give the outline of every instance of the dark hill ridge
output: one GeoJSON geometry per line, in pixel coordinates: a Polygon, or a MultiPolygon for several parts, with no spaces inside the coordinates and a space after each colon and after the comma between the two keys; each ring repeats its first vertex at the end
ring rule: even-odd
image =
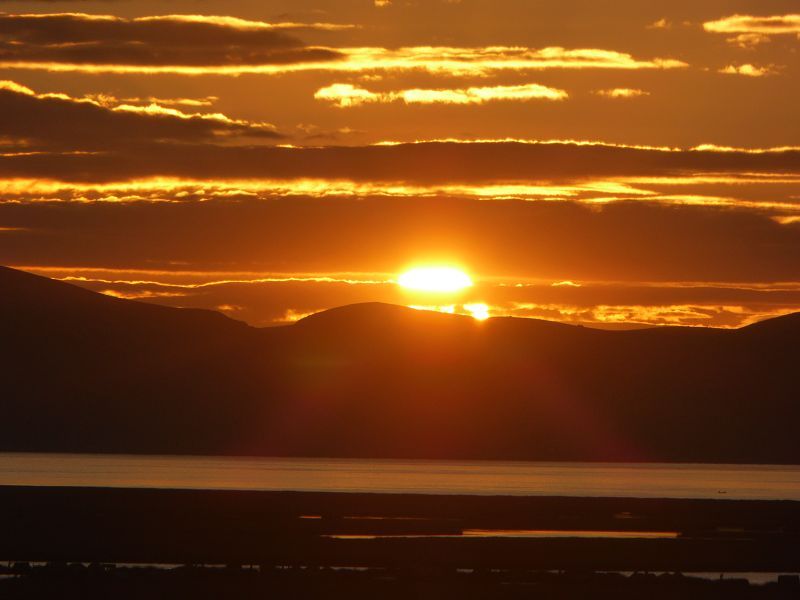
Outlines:
{"type": "Polygon", "coordinates": [[[570,460],[623,460],[800,463],[800,446],[795,442],[800,406],[795,372],[800,361],[800,314],[788,315],[736,330],[678,328],[608,331],[527,319],[497,318],[484,321],[375,303],[346,306],[308,317],[291,326],[257,329],[210,311],[176,309],[112,298],[12,269],[0,267],[0,451],[132,452],[329,456],[570,460]]]}

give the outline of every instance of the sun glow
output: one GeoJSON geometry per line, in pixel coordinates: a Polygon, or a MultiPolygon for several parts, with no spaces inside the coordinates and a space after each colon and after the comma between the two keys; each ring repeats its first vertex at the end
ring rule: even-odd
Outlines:
{"type": "Polygon", "coordinates": [[[484,303],[471,303],[469,304],[464,304],[463,307],[472,317],[478,320],[485,320],[490,317],[489,306],[484,303]]]}
{"type": "Polygon", "coordinates": [[[398,277],[398,283],[401,287],[412,290],[431,292],[456,292],[472,286],[473,282],[469,276],[461,270],[450,267],[422,267],[410,269],[398,277]]]}

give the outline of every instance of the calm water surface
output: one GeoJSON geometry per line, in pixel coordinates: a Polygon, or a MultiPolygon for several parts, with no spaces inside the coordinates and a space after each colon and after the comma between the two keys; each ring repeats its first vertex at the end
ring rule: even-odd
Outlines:
{"type": "Polygon", "coordinates": [[[108,455],[77,455],[0,453],[0,485],[63,486],[86,486],[146,488],[323,491],[349,492],[497,495],[536,495],[740,499],[775,499],[800,500],[800,466],[672,464],[551,463],[519,462],[263,458],[108,455]]]}

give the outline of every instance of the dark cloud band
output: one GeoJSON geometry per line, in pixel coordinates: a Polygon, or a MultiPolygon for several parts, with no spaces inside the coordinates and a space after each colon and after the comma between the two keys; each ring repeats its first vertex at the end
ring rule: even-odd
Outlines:
{"type": "Polygon", "coordinates": [[[143,17],[131,19],[105,15],[65,14],[0,14],[0,63],[53,63],[131,66],[210,66],[235,64],[242,65],[283,65],[307,62],[324,62],[339,58],[339,54],[332,50],[308,47],[299,39],[285,32],[286,27],[228,17],[186,16],[143,17]]]}
{"type": "MultiPolygon", "coordinates": [[[[691,173],[800,173],[800,151],[792,150],[759,153],[705,150],[668,151],[603,145],[583,145],[568,143],[478,143],[472,144],[441,142],[384,146],[299,148],[286,147],[224,146],[213,144],[196,144],[186,147],[168,143],[144,143],[117,149],[101,155],[41,154],[0,157],[0,177],[45,177],[72,182],[104,182],[155,176],[213,179],[290,179],[303,178],[420,183],[484,183],[496,181],[557,181],[614,176],[673,175],[691,173]]],[[[64,142],[67,136],[59,136],[58,143],[64,142]]]]}
{"type": "Polygon", "coordinates": [[[63,94],[37,94],[32,90],[14,83],[0,81],[0,137],[17,142],[21,149],[29,148],[32,144],[41,149],[118,149],[132,143],[155,143],[162,141],[200,142],[215,139],[245,136],[272,140],[283,137],[268,126],[229,119],[223,115],[186,114],[176,109],[166,109],[155,104],[145,107],[123,105],[108,107],[90,99],[73,98],[63,94]]]}

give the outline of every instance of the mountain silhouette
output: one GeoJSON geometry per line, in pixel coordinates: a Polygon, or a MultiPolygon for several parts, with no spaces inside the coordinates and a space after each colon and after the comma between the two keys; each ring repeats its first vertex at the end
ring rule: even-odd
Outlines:
{"type": "Polygon", "coordinates": [[[774,318],[736,330],[673,327],[610,331],[529,319],[495,318],[485,321],[376,303],[345,306],[309,316],[293,325],[258,329],[211,311],[178,309],[114,298],[16,270],[0,267],[0,451],[27,451],[493,459],[800,463],[800,447],[795,440],[800,407],[796,375],[800,357],[800,313],[774,318]]]}

